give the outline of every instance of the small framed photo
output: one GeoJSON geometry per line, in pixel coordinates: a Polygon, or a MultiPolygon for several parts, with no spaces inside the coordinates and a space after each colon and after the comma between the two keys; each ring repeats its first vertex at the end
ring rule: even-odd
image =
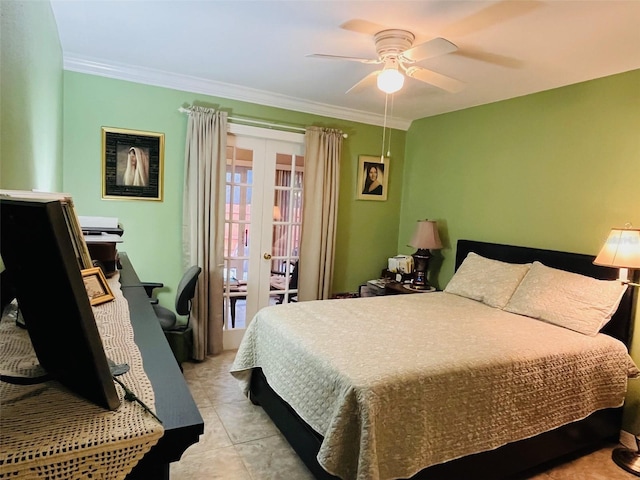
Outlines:
{"type": "Polygon", "coordinates": [[[367,200],[386,201],[387,197],[389,168],[389,157],[363,156],[359,156],[357,184],[357,199],[362,200],[367,200]]]}
{"type": "Polygon", "coordinates": [[[133,199],[162,201],[163,191],[164,134],[159,133],[103,127],[102,132],[102,199],[133,199]]]}
{"type": "Polygon", "coordinates": [[[98,305],[113,300],[114,296],[100,267],[95,267],[81,270],[84,283],[90,302],[92,306],[98,305]]]}

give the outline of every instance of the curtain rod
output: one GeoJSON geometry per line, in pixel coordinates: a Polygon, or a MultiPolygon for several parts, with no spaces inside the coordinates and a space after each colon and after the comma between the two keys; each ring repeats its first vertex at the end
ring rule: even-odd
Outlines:
{"type": "MultiPolygon", "coordinates": [[[[296,131],[305,132],[306,130],[305,128],[262,121],[239,117],[233,117],[231,116],[226,118],[233,123],[244,124],[248,123],[254,125],[264,126],[268,128],[283,130],[292,130],[296,131]]],[[[190,109],[182,107],[178,109],[181,113],[189,113],[192,111],[190,109]]],[[[348,134],[342,133],[343,138],[348,138],[348,134]]]]}

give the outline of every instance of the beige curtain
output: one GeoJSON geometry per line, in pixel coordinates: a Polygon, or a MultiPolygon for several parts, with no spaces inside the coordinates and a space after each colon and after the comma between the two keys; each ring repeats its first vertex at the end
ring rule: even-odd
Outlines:
{"type": "Polygon", "coordinates": [[[301,238],[298,288],[299,292],[298,296],[299,300],[329,299],[332,292],[332,284],[338,202],[339,176],[343,136],[339,130],[316,127],[309,127],[305,134],[305,165],[303,191],[303,220],[301,238]]]}
{"type": "Polygon", "coordinates": [[[183,201],[183,258],[185,267],[196,264],[202,268],[192,306],[192,321],[194,338],[193,359],[204,360],[206,355],[220,353],[223,348],[222,336],[223,332],[223,260],[226,162],[227,128],[227,114],[203,107],[191,107],[189,115],[185,152],[185,183],[183,201]]]}

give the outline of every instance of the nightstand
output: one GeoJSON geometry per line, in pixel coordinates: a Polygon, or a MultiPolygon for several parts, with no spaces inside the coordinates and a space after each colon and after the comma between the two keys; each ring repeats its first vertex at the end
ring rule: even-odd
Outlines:
{"type": "Polygon", "coordinates": [[[398,282],[390,282],[385,285],[385,295],[413,294],[414,293],[429,293],[437,291],[435,287],[431,287],[428,289],[417,289],[411,288],[410,284],[405,284],[398,282]]]}

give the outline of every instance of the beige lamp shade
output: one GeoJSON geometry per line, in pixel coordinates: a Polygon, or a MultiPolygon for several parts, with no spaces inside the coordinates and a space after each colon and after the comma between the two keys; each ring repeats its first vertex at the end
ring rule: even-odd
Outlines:
{"type": "Polygon", "coordinates": [[[273,207],[273,220],[276,221],[280,221],[282,220],[282,216],[280,207],[276,205],[276,206],[273,207]]]}
{"type": "Polygon", "coordinates": [[[439,249],[443,247],[438,233],[436,221],[424,220],[418,220],[413,236],[409,244],[409,246],[419,249],[439,249]]]}
{"type": "Polygon", "coordinates": [[[614,228],[611,231],[607,240],[599,253],[593,263],[597,265],[608,266],[617,268],[640,269],[640,229],[624,229],[614,228]]]}

